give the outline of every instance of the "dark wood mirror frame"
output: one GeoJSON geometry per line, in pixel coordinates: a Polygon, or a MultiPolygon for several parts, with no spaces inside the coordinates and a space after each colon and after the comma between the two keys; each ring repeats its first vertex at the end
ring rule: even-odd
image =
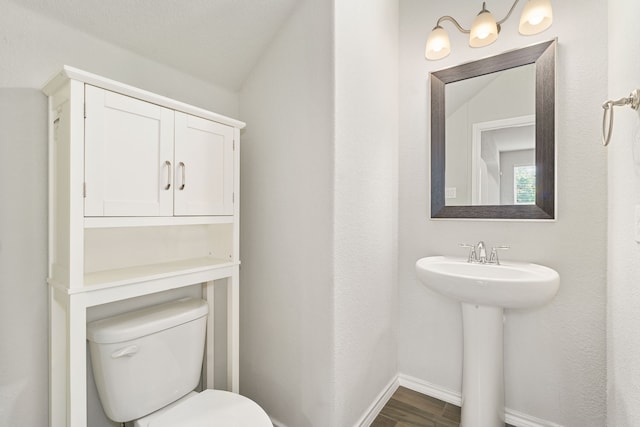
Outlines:
{"type": "Polygon", "coordinates": [[[555,219],[555,55],[556,40],[546,42],[435,72],[430,74],[431,96],[431,218],[508,219],[555,219]],[[445,206],[445,85],[450,83],[529,64],[535,64],[535,124],[536,144],[535,151],[536,173],[536,200],[534,205],[497,205],[445,206]]]}

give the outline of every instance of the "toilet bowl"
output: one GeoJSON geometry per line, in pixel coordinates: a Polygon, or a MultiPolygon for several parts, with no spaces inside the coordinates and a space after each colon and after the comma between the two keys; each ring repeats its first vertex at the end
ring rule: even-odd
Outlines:
{"type": "Polygon", "coordinates": [[[210,427],[214,426],[235,427],[272,427],[270,419],[261,407],[251,400],[238,394],[220,390],[205,390],[199,393],[193,392],[176,402],[134,422],[133,427],[210,427]]]}
{"type": "Polygon", "coordinates": [[[179,300],[88,323],[87,336],[95,381],[99,397],[106,415],[112,420],[118,422],[134,422],[134,427],[272,427],[269,417],[260,406],[248,398],[235,393],[219,390],[205,390],[199,393],[193,391],[199,383],[203,357],[208,307],[205,301],[193,298],[184,298],[179,300]]]}

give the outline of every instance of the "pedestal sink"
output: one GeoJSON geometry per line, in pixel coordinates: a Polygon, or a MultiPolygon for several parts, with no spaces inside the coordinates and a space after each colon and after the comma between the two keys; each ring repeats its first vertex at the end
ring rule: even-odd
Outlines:
{"type": "Polygon", "coordinates": [[[555,295],[559,287],[559,275],[554,269],[535,264],[516,262],[503,262],[499,264],[471,263],[462,258],[434,256],[420,259],[416,264],[417,276],[424,285],[441,294],[459,301],[462,307],[463,325],[463,358],[461,427],[504,427],[503,308],[515,309],[538,306],[549,302],[555,295]]]}

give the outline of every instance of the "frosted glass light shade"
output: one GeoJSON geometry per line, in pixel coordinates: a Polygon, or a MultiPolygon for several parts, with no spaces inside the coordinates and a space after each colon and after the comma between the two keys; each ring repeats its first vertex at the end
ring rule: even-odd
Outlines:
{"type": "Polygon", "coordinates": [[[451,52],[450,41],[447,33],[441,26],[437,26],[431,32],[427,40],[425,51],[425,57],[430,60],[437,60],[446,57],[451,52]]]}
{"type": "Polygon", "coordinates": [[[519,26],[519,32],[524,35],[531,35],[539,33],[545,30],[551,26],[553,19],[551,0],[528,0],[528,1],[522,13],[519,26]]]}
{"type": "Polygon", "coordinates": [[[470,30],[469,45],[472,47],[481,47],[486,46],[494,42],[498,36],[498,27],[495,19],[491,13],[485,10],[483,10],[475,19],[470,30]]]}

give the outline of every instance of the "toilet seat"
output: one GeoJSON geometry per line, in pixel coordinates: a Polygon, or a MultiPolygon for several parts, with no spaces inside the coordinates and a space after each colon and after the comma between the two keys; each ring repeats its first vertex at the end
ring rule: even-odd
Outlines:
{"type": "Polygon", "coordinates": [[[149,427],[212,427],[216,426],[225,427],[272,427],[272,423],[263,409],[257,404],[251,400],[238,394],[220,390],[208,389],[184,400],[169,409],[159,417],[155,418],[149,423],[149,427]]]}

